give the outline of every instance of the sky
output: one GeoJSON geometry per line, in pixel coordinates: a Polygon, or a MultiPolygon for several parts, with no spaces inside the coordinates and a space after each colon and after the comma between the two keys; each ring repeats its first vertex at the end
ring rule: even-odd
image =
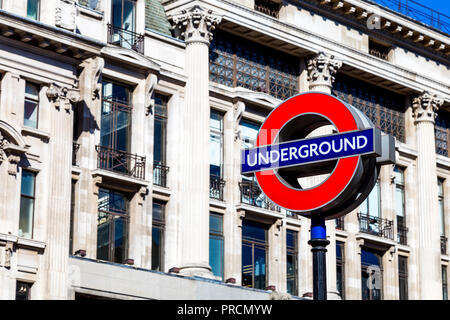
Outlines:
{"type": "MultiPolygon", "coordinates": [[[[448,16],[448,18],[446,18],[446,22],[450,25],[450,0],[412,0],[414,1],[432,9],[448,16]]],[[[411,1],[401,0],[371,0],[383,5],[386,4],[392,4],[395,2],[399,2],[401,1],[402,3],[409,2],[409,6],[411,6],[420,10],[422,10],[426,11],[426,9],[414,5],[411,1]]],[[[428,23],[427,21],[423,21],[424,23],[428,23]]],[[[416,19],[418,18],[416,17],[412,17],[416,19]]]]}

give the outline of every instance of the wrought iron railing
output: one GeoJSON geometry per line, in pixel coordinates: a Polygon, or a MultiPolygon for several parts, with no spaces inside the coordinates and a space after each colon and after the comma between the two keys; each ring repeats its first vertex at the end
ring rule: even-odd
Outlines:
{"type": "Polygon", "coordinates": [[[121,46],[121,47],[131,49],[139,53],[144,54],[144,37],[143,35],[108,24],[108,43],[121,46]]]}
{"type": "Polygon", "coordinates": [[[272,2],[269,0],[255,0],[254,10],[255,8],[255,10],[276,18],[280,17],[279,16],[280,4],[272,2]]]}
{"type": "Polygon", "coordinates": [[[360,228],[360,232],[375,235],[384,238],[388,239],[393,240],[393,221],[391,220],[381,218],[372,216],[366,215],[359,213],[358,216],[360,228]]]}
{"type": "Polygon", "coordinates": [[[448,241],[447,237],[443,236],[440,237],[441,254],[446,255],[447,253],[447,241],[448,241]]]}
{"type": "Polygon", "coordinates": [[[403,245],[407,245],[407,238],[408,228],[404,225],[399,224],[398,226],[397,224],[397,242],[403,245]]]}
{"type": "Polygon", "coordinates": [[[145,179],[145,166],[146,158],[137,154],[133,154],[103,146],[96,146],[97,156],[97,166],[98,168],[119,173],[139,179],[145,179]]]}
{"type": "Polygon", "coordinates": [[[335,221],[336,225],[336,229],[341,230],[345,230],[344,217],[338,217],[340,218],[336,218],[335,221]]]}
{"type": "Polygon", "coordinates": [[[78,161],[78,157],[77,156],[80,146],[81,145],[74,141],[73,140],[72,151],[72,165],[77,166],[79,165],[78,161]]]}
{"type": "Polygon", "coordinates": [[[214,175],[210,175],[210,198],[219,200],[223,201],[224,192],[225,182],[221,177],[214,175]]]}
{"type": "Polygon", "coordinates": [[[153,168],[153,184],[156,185],[163,187],[167,187],[167,178],[169,170],[169,167],[161,164],[157,162],[155,162],[153,168]]]}
{"type": "Polygon", "coordinates": [[[255,182],[249,181],[242,181],[239,185],[241,197],[241,203],[248,204],[257,207],[274,211],[281,212],[280,207],[275,204],[267,198],[259,187],[255,182]]]}

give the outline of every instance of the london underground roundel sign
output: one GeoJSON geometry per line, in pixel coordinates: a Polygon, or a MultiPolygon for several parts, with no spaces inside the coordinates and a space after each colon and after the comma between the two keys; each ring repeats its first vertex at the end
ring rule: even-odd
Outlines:
{"type": "Polygon", "coordinates": [[[359,110],[335,97],[322,93],[313,92],[297,95],[283,102],[269,114],[259,131],[255,148],[242,150],[241,172],[245,175],[254,173],[261,189],[270,200],[288,210],[294,211],[306,216],[320,215],[328,219],[344,215],[358,206],[368,195],[375,184],[378,177],[380,165],[395,162],[394,139],[389,136],[382,136],[380,130],[375,128],[368,118],[359,110]],[[312,187],[304,183],[318,175],[322,176],[328,174],[325,180],[312,187]],[[320,127],[334,128],[325,134],[320,132],[320,127]]]}

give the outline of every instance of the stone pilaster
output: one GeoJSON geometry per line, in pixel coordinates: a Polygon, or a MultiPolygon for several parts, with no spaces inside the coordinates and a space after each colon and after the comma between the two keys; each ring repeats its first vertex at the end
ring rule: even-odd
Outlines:
{"type": "Polygon", "coordinates": [[[438,208],[435,141],[434,128],[434,124],[437,110],[444,101],[425,91],[420,95],[412,99],[412,103],[414,122],[416,130],[416,139],[418,155],[417,160],[417,198],[418,230],[419,234],[418,238],[419,280],[420,299],[441,299],[441,285],[440,236],[438,208]]]}
{"type": "MultiPolygon", "coordinates": [[[[331,94],[332,85],[334,81],[334,75],[342,65],[341,61],[335,59],[334,56],[327,55],[320,51],[318,54],[307,61],[307,67],[309,86],[309,90],[331,94]]],[[[330,220],[326,222],[327,233],[327,237],[330,243],[327,247],[326,259],[327,267],[327,281],[328,299],[340,299],[337,289],[336,282],[336,253],[335,220],[330,220]]],[[[331,134],[334,126],[328,125],[319,128],[313,131],[309,136],[318,136],[331,134]]],[[[326,179],[329,176],[327,174],[305,179],[311,181],[311,186],[317,185],[326,179]]],[[[305,182],[309,184],[306,180],[305,182]]]]}
{"type": "Polygon", "coordinates": [[[209,160],[210,156],[209,135],[210,108],[209,101],[209,44],[212,37],[212,31],[221,20],[219,16],[213,14],[211,10],[207,10],[196,5],[188,10],[184,10],[179,14],[170,17],[186,44],[186,49],[185,53],[186,63],[185,71],[187,78],[185,90],[185,103],[180,107],[180,111],[183,116],[180,133],[180,149],[183,159],[180,165],[180,189],[179,200],[182,206],[181,223],[182,252],[181,257],[181,273],[187,275],[212,276],[211,269],[209,265],[209,160]]]}
{"type": "Polygon", "coordinates": [[[331,92],[332,85],[334,81],[334,76],[338,69],[342,66],[342,62],[335,59],[333,55],[327,55],[323,52],[319,52],[317,55],[311,58],[307,62],[307,69],[308,73],[309,89],[312,91],[318,91],[330,94],[331,92]]]}
{"type": "Polygon", "coordinates": [[[52,82],[47,90],[47,98],[52,102],[51,121],[51,133],[52,141],[50,145],[50,150],[52,162],[52,168],[49,179],[49,203],[52,204],[48,207],[46,260],[47,282],[47,299],[67,299],[67,287],[69,239],[71,183],[70,179],[71,173],[72,135],[72,104],[79,100],[79,94],[77,90],[61,87],[52,82]]]}

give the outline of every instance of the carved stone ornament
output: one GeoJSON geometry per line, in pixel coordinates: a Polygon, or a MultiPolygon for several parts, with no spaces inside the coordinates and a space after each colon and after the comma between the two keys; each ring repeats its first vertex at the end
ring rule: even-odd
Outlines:
{"type": "Polygon", "coordinates": [[[75,0],[59,0],[59,3],[56,8],[55,13],[55,25],[62,28],[73,31],[75,28],[76,6],[75,0]]]}
{"type": "Polygon", "coordinates": [[[436,94],[432,94],[425,90],[421,95],[413,98],[412,103],[413,112],[413,116],[417,122],[424,121],[429,121],[434,122],[437,115],[438,108],[443,104],[443,99],[438,98],[436,94]]]}
{"type": "Polygon", "coordinates": [[[239,140],[237,139],[241,140],[241,131],[240,122],[245,111],[245,103],[241,101],[238,101],[234,106],[234,129],[235,141],[239,140]]]}
{"type": "Polygon", "coordinates": [[[5,253],[4,264],[5,268],[11,268],[11,260],[13,252],[13,246],[14,246],[13,242],[7,240],[5,248],[5,253]]]}
{"type": "Polygon", "coordinates": [[[54,83],[50,83],[48,88],[46,94],[49,100],[54,103],[56,108],[64,107],[69,112],[72,104],[78,102],[80,99],[80,94],[78,89],[69,89],[65,87],[62,87],[54,83]]]}
{"type": "Polygon", "coordinates": [[[0,164],[2,163],[4,159],[4,155],[3,146],[5,142],[5,138],[3,136],[1,132],[0,133],[0,164]]]}
{"type": "Polygon", "coordinates": [[[308,80],[310,83],[310,89],[314,89],[314,87],[319,86],[326,86],[331,88],[334,81],[334,76],[339,68],[342,66],[342,62],[336,59],[332,56],[327,55],[323,52],[319,52],[316,56],[312,58],[307,61],[308,80]]]}
{"type": "Polygon", "coordinates": [[[147,77],[146,82],[145,94],[146,93],[145,99],[145,104],[146,116],[153,114],[153,110],[155,102],[154,98],[153,97],[154,90],[156,86],[158,79],[157,81],[157,77],[155,74],[151,74],[147,77]]]}
{"type": "Polygon", "coordinates": [[[208,45],[212,39],[212,32],[221,21],[222,17],[212,13],[212,10],[208,10],[196,5],[188,10],[182,10],[181,14],[175,15],[168,18],[173,21],[175,25],[173,28],[179,31],[181,36],[187,44],[195,42],[200,42],[208,45]]]}
{"type": "Polygon", "coordinates": [[[102,84],[98,83],[101,73],[102,74],[104,66],[104,59],[100,57],[97,57],[94,62],[94,70],[92,78],[92,86],[93,90],[92,95],[92,100],[95,100],[100,98],[101,85],[102,84]]]}

